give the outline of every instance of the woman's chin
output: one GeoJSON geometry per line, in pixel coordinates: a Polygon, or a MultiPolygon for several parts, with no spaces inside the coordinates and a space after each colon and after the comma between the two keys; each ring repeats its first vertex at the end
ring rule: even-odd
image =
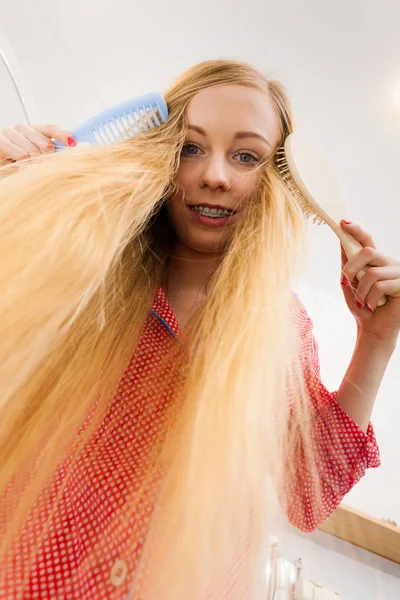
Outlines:
{"type": "Polygon", "coordinates": [[[220,253],[224,252],[229,238],[228,237],[225,232],[215,232],[196,233],[196,235],[191,235],[189,239],[186,240],[185,245],[192,250],[198,252],[210,254],[220,253]]]}

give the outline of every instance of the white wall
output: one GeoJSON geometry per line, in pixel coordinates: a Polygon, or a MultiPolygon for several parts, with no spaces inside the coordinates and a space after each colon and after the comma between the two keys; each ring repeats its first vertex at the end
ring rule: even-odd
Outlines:
{"type": "MultiPolygon", "coordinates": [[[[219,57],[238,58],[252,63],[285,82],[293,100],[299,128],[316,140],[338,171],[348,206],[347,216],[369,228],[384,251],[400,256],[398,229],[400,218],[398,171],[400,155],[400,120],[395,118],[392,103],[393,90],[400,82],[400,3],[396,0],[341,0],[331,3],[309,0],[282,2],[223,0],[192,2],[185,0],[134,2],[123,0],[16,0],[0,4],[0,23],[12,46],[16,59],[24,73],[36,107],[35,120],[72,127],[107,105],[153,89],[163,90],[183,69],[200,60],[219,57]]],[[[337,387],[350,358],[354,339],[354,325],[341,298],[337,241],[328,229],[311,227],[310,255],[303,297],[314,319],[320,346],[323,376],[328,386],[337,387]]],[[[396,519],[400,524],[399,443],[398,429],[400,421],[399,383],[400,354],[397,350],[381,389],[373,418],[381,448],[383,467],[367,475],[345,501],[375,516],[396,519]]],[[[20,121],[21,113],[0,64],[0,127],[20,121]]]]}
{"type": "Polygon", "coordinates": [[[26,123],[28,115],[32,114],[32,119],[35,112],[35,106],[29,88],[26,83],[26,77],[14,52],[13,47],[4,34],[0,29],[0,129],[13,123],[26,123]]]}

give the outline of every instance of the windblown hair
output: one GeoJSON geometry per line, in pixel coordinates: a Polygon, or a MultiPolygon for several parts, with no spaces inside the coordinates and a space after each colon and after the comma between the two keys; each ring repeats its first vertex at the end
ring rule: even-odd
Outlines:
{"type": "MultiPolygon", "coordinates": [[[[281,127],[282,141],[294,128],[288,100],[280,84],[266,78],[250,66],[232,61],[204,62],[183,74],[166,95],[170,115],[167,124],[112,147],[70,150],[1,169],[0,198],[0,481],[3,556],[12,556],[13,543],[25,519],[67,455],[71,465],[99,424],[111,402],[120,379],[136,347],[155,294],[164,277],[172,235],[163,204],[172,193],[186,132],[186,107],[201,89],[235,83],[268,91],[281,127]]],[[[295,200],[279,176],[273,159],[263,167],[262,183],[228,243],[222,262],[212,277],[209,294],[189,324],[179,343],[174,340],[160,367],[159,388],[155,394],[139,381],[152,406],[179,377],[182,365],[189,365],[187,376],[171,397],[168,422],[152,455],[146,458],[146,475],[139,490],[133,486],[122,512],[127,519],[110,524],[110,531],[125,525],[140,503],[149,481],[160,478],[159,496],[144,551],[142,573],[136,584],[142,599],[177,600],[219,598],[238,545],[245,544],[248,550],[233,598],[243,598],[246,584],[256,599],[262,596],[269,535],[275,513],[273,488],[287,509],[283,478],[291,477],[295,442],[308,446],[308,404],[293,317],[291,282],[304,247],[304,218],[295,200]],[[288,383],[294,399],[289,411],[288,383]]]]}

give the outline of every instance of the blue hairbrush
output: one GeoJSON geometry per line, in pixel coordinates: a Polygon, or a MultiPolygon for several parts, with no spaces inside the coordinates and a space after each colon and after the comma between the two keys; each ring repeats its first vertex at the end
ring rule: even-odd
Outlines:
{"type": "MultiPolygon", "coordinates": [[[[152,93],[134,98],[109,108],[99,113],[71,132],[77,143],[86,143],[105,146],[124,141],[134,136],[159,126],[168,119],[168,109],[165,100],[160,93],[152,93]]],[[[54,145],[57,150],[66,148],[62,143],[53,140],[54,145]]]]}

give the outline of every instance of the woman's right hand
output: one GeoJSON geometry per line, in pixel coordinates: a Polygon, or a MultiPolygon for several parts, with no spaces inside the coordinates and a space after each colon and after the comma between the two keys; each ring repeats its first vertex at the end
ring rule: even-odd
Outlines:
{"type": "Polygon", "coordinates": [[[3,129],[0,134],[0,167],[11,162],[17,162],[36,155],[49,153],[55,150],[52,138],[62,143],[66,146],[75,146],[76,143],[70,132],[55,125],[45,125],[31,126],[23,124],[19,124],[12,128],[3,129]]]}

